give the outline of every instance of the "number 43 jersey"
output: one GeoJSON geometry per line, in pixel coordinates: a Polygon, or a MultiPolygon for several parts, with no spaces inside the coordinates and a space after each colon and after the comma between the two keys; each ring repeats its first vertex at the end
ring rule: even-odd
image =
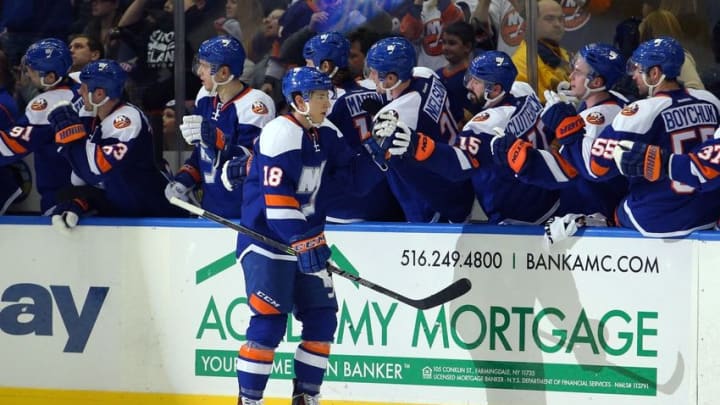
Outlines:
{"type": "MultiPolygon", "coordinates": [[[[590,169],[593,175],[600,179],[609,178],[620,174],[612,158],[612,153],[618,142],[625,139],[657,145],[675,154],[686,154],[712,136],[719,123],[720,100],[705,90],[680,89],[666,92],[661,92],[650,98],[637,101],[625,107],[615,118],[612,124],[594,141],[590,152],[591,156],[590,169]]],[[[646,236],[661,237],[683,236],[695,230],[712,228],[720,213],[720,191],[702,193],[690,185],[666,177],[652,183],[639,176],[629,179],[629,195],[622,200],[617,212],[617,219],[622,226],[636,229],[646,236]]]]}

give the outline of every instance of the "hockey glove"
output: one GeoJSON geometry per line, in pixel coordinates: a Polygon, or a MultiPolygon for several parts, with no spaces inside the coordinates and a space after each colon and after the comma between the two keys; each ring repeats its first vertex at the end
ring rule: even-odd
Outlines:
{"type": "Polygon", "coordinates": [[[574,106],[568,103],[561,102],[557,102],[545,109],[541,115],[541,119],[549,135],[553,135],[561,145],[565,145],[573,143],[582,138],[585,132],[584,130],[585,122],[578,114],[574,106]]]}
{"type": "Polygon", "coordinates": [[[320,271],[325,270],[327,266],[327,262],[331,256],[331,251],[326,242],[324,232],[316,233],[319,228],[315,228],[305,234],[290,239],[291,247],[296,253],[299,270],[304,273],[314,273],[320,271]]]}
{"type": "Polygon", "coordinates": [[[613,158],[620,172],[627,177],[642,177],[651,182],[657,181],[667,176],[668,164],[670,153],[659,146],[625,140],[621,140],[613,150],[613,158]]]}
{"type": "Polygon", "coordinates": [[[372,135],[379,144],[382,144],[383,139],[392,135],[396,130],[399,118],[398,113],[394,110],[388,110],[381,113],[374,119],[373,124],[372,135]]]}
{"type": "Polygon", "coordinates": [[[225,162],[221,170],[221,181],[226,190],[231,191],[235,190],[238,186],[242,184],[248,173],[252,160],[252,154],[241,156],[239,156],[225,162]]]}
{"type": "Polygon", "coordinates": [[[529,156],[529,149],[533,147],[531,143],[517,137],[512,134],[504,133],[500,127],[493,128],[496,134],[491,141],[490,145],[493,158],[496,164],[508,167],[516,173],[520,174],[525,167],[529,156]]]}
{"type": "Polygon", "coordinates": [[[55,134],[55,143],[63,145],[86,138],[87,134],[85,128],[81,122],[78,114],[75,110],[70,102],[66,101],[61,101],[55,105],[48,115],[47,119],[55,134]]]}
{"type": "Polygon", "coordinates": [[[194,190],[192,185],[189,186],[180,181],[176,180],[168,183],[164,191],[166,197],[168,201],[175,197],[183,201],[188,202],[190,198],[189,194],[194,190]]]}
{"type": "Polygon", "coordinates": [[[222,149],[222,143],[218,138],[216,127],[212,121],[204,120],[202,116],[198,115],[183,116],[183,124],[180,125],[180,129],[183,136],[188,144],[193,145],[200,143],[203,147],[211,149],[222,149]]]}
{"type": "Polygon", "coordinates": [[[62,202],[53,207],[48,214],[51,216],[51,222],[53,227],[62,233],[66,234],[78,224],[80,217],[86,214],[89,210],[88,202],[84,199],[80,198],[74,198],[74,199],[62,202]]]}

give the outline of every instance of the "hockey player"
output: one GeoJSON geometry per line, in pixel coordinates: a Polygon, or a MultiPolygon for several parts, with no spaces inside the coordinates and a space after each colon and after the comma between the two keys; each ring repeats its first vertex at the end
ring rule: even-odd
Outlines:
{"type": "Polygon", "coordinates": [[[67,44],[56,38],[47,38],[33,43],[27,50],[23,58],[23,69],[33,85],[40,89],[41,93],[30,101],[24,114],[12,128],[0,127],[0,165],[16,161],[34,152],[34,167],[37,191],[40,195],[40,211],[45,213],[57,203],[56,196],[58,191],[70,185],[70,166],[64,158],[57,154],[53,129],[48,125],[47,114],[53,106],[63,101],[71,103],[77,109],[82,108],[82,99],[68,81],[68,72],[72,64],[71,54],[67,44]]]}
{"type": "MultiPolygon", "coordinates": [[[[377,113],[373,129],[382,121],[392,117],[404,122],[413,131],[424,133],[437,143],[454,143],[459,130],[451,112],[446,89],[438,77],[429,69],[420,67],[416,68],[416,54],[413,45],[404,37],[391,37],[380,40],[370,48],[366,57],[367,77],[375,82],[377,92],[386,96],[389,102],[377,113]]],[[[472,203],[472,186],[469,181],[453,179],[449,180],[408,159],[396,159],[386,173],[390,187],[402,207],[406,220],[412,222],[433,222],[440,221],[463,222],[468,218],[472,203]]]]}
{"type": "MultiPolygon", "coordinates": [[[[554,148],[547,150],[534,149],[531,144],[511,137],[507,142],[496,142],[496,146],[507,146],[513,155],[502,161],[513,161],[512,167],[522,181],[543,187],[562,190],[560,214],[570,213],[587,214],[600,213],[607,218],[612,218],[617,204],[627,193],[627,182],[621,176],[606,182],[597,182],[590,167],[590,150],[595,139],[612,121],[628,101],[624,97],[610,90],[625,72],[625,61],[618,50],[608,45],[594,43],[585,46],[580,49],[573,62],[568,96],[581,100],[577,114],[582,118],[585,130],[583,138],[578,141],[573,137],[560,137],[556,139],[561,146],[559,152],[554,148]],[[584,175],[578,175],[577,171],[582,171],[584,175]],[[571,152],[565,149],[576,149],[571,152]]],[[[544,127],[550,138],[554,137],[555,128],[550,127],[555,115],[574,111],[574,107],[568,104],[553,107],[554,104],[563,102],[563,96],[548,90],[544,93],[547,101],[542,119],[549,124],[544,127]]],[[[498,153],[507,153],[503,150],[498,153]]]]}
{"type": "Polygon", "coordinates": [[[342,141],[336,127],[325,119],[330,107],[329,94],[333,84],[327,75],[313,68],[301,67],[289,70],[282,80],[283,93],[293,112],[276,118],[266,125],[254,147],[254,154],[244,186],[242,224],[267,237],[291,246],[297,255],[291,256],[241,233],[237,237],[237,255],[244,272],[248,302],[253,313],[246,333],[247,341],[240,349],[236,364],[240,392],[239,405],[261,405],[264,390],[271,372],[274,353],[285,333],[288,314],[292,312],[302,324],[301,341],[295,355],[293,405],[314,405],[319,403],[319,392],[327,366],[330,347],[337,324],[336,313],[338,307],[331,278],[325,267],[331,253],[324,236],[325,206],[323,189],[330,173],[346,172],[345,190],[334,190],[339,193],[351,190],[360,193],[368,191],[381,176],[361,171],[353,175],[354,164],[370,158],[366,153],[359,156],[342,141]]]}
{"type": "MultiPolygon", "coordinates": [[[[634,51],[628,64],[629,70],[641,94],[649,97],[626,106],[614,119],[611,126],[595,139],[590,150],[590,174],[601,181],[621,174],[612,158],[618,142],[635,141],[656,145],[675,154],[684,155],[712,136],[718,125],[718,112],[720,108],[720,101],[707,91],[686,89],[677,80],[684,58],[683,48],[674,38],[660,37],[643,43],[634,51]]],[[[660,237],[684,236],[695,230],[712,228],[720,210],[720,195],[715,192],[702,193],[682,181],[689,178],[680,176],[678,180],[666,177],[652,183],[641,177],[629,178],[629,195],[623,199],[616,212],[616,222],[621,226],[638,230],[645,236],[660,237]]],[[[582,120],[570,115],[555,120],[562,123],[557,129],[558,138],[582,138],[584,128],[582,120]]],[[[659,170],[660,165],[656,165],[654,170],[659,170]]]]}
{"type": "MultiPolygon", "coordinates": [[[[377,92],[358,85],[348,71],[348,60],[350,45],[346,38],[335,31],[316,35],[309,40],[304,47],[304,56],[309,66],[314,66],[331,77],[334,87],[331,98],[331,109],[328,118],[343,135],[343,139],[355,152],[362,153],[362,142],[369,138],[372,121],[372,115],[362,107],[368,103],[381,106],[384,99],[377,92]]],[[[362,196],[357,196],[346,193],[333,193],[328,196],[327,221],[337,223],[348,223],[362,221],[388,221],[401,219],[402,215],[399,206],[384,178],[372,191],[362,196]]],[[[377,170],[374,164],[368,160],[368,170],[377,170]]],[[[328,187],[323,190],[333,190],[338,187],[328,187]]]]}
{"type": "Polygon", "coordinates": [[[197,187],[202,190],[201,206],[220,215],[236,218],[241,217],[242,193],[242,182],[245,164],[255,138],[260,134],[261,128],[275,116],[274,104],[271,98],[261,91],[250,88],[239,80],[243,71],[245,53],[240,42],[230,36],[218,36],[205,41],[199,48],[196,72],[203,84],[196,101],[195,115],[184,116],[180,129],[187,143],[195,147],[192,154],[166,188],[165,193],[168,199],[174,196],[186,200],[197,187]]]}
{"type": "Polygon", "coordinates": [[[57,206],[51,212],[53,224],[62,230],[75,227],[80,217],[91,211],[97,211],[99,215],[136,217],[143,216],[172,216],[176,211],[162,195],[167,181],[155,164],[153,149],[153,136],[147,119],[140,109],[123,101],[122,96],[126,75],[118,63],[112,60],[102,59],[88,64],[79,72],[80,92],[84,102],[84,111],[94,118],[88,128],[84,126],[73,106],[66,102],[57,104],[48,115],[48,120],[55,133],[54,139],[60,154],[69,161],[73,172],[73,184],[79,186],[64,191],[57,206]]]}
{"type": "MultiPolygon", "coordinates": [[[[381,122],[379,130],[392,134],[382,145],[393,155],[410,155],[409,159],[418,163],[423,167],[450,179],[471,179],[477,198],[491,223],[541,223],[554,214],[559,205],[558,193],[520,182],[508,167],[494,163],[491,148],[491,141],[504,131],[509,136],[535,143],[538,148],[549,149],[549,143],[538,129],[539,117],[542,107],[534,94],[517,96],[511,91],[517,71],[509,55],[499,51],[488,51],[472,60],[466,75],[467,88],[484,108],[468,122],[458,136],[454,147],[434,140],[428,134],[408,128],[401,119],[397,121],[397,130],[393,131],[391,121],[381,122]],[[404,143],[402,137],[410,139],[404,143]]],[[[525,87],[519,84],[515,86],[518,90],[525,87]]],[[[399,159],[392,158],[391,165],[399,159]]]]}

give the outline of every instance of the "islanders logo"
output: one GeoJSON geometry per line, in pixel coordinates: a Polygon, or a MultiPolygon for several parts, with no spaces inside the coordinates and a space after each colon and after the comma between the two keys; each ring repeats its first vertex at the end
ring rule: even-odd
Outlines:
{"type": "Polygon", "coordinates": [[[605,123],[605,118],[603,114],[599,112],[592,112],[586,117],[586,121],[591,124],[597,125],[601,125],[605,123]]]}
{"type": "Polygon", "coordinates": [[[631,116],[637,113],[639,109],[639,106],[635,103],[634,103],[627,106],[622,109],[621,114],[625,116],[631,116]]]}
{"type": "Polygon", "coordinates": [[[113,126],[118,129],[122,129],[127,127],[130,126],[131,122],[130,118],[124,115],[118,115],[114,120],[113,122],[113,126]]]}
{"type": "Polygon", "coordinates": [[[490,118],[490,114],[487,112],[482,112],[478,114],[471,120],[474,122],[480,122],[485,121],[490,118]]]}
{"type": "Polygon", "coordinates": [[[263,102],[259,101],[256,101],[252,103],[251,109],[253,113],[258,114],[264,115],[269,113],[269,111],[267,107],[263,102]]]}
{"type": "Polygon", "coordinates": [[[32,111],[41,111],[46,109],[48,105],[47,101],[43,98],[38,98],[32,102],[30,107],[32,111]]]}

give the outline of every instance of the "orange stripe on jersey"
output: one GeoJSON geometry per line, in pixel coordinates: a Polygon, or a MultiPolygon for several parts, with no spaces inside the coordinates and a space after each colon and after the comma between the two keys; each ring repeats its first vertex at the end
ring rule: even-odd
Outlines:
{"type": "Polygon", "coordinates": [[[14,139],[9,136],[5,131],[0,131],[0,136],[6,145],[16,154],[23,154],[27,152],[27,149],[14,139]]]}
{"type": "Polygon", "coordinates": [[[266,206],[278,207],[286,207],[299,208],[300,206],[298,201],[293,197],[284,195],[280,195],[266,194],[265,197],[265,202],[266,206]]]}
{"type": "Polygon", "coordinates": [[[610,169],[609,167],[605,167],[600,165],[596,162],[593,160],[591,160],[590,165],[590,172],[599,177],[604,175],[607,174],[610,169]]]}
{"type": "Polygon", "coordinates": [[[305,350],[318,355],[329,356],[330,352],[330,347],[331,347],[330,343],[326,342],[310,341],[304,341],[300,344],[305,350]]]}
{"type": "Polygon", "coordinates": [[[274,315],[281,314],[279,310],[270,304],[260,298],[256,294],[252,294],[249,299],[249,305],[259,313],[265,315],[274,315]]]}
{"type": "Polygon", "coordinates": [[[554,148],[551,152],[558,164],[561,169],[567,177],[572,178],[576,177],[578,173],[574,166],[561,156],[554,148]]]}
{"type": "Polygon", "coordinates": [[[270,349],[264,349],[249,347],[246,345],[244,345],[240,348],[238,353],[240,357],[251,360],[259,362],[263,362],[268,363],[272,362],[274,358],[274,350],[270,349]]]}
{"type": "Polygon", "coordinates": [[[691,153],[689,155],[691,159],[695,164],[697,168],[701,171],[702,175],[707,179],[713,179],[720,175],[720,172],[710,167],[706,166],[699,160],[695,154],[691,153]]]}
{"type": "Polygon", "coordinates": [[[95,159],[97,165],[101,173],[105,173],[112,169],[112,166],[107,159],[106,159],[101,147],[97,146],[96,148],[95,159]]]}

